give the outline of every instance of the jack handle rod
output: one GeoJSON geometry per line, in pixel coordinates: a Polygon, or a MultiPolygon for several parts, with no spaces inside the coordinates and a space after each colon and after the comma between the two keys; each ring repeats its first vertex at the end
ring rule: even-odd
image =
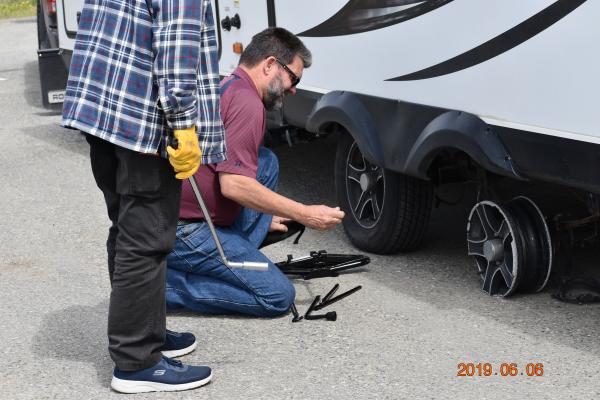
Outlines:
{"type": "Polygon", "coordinates": [[[220,256],[224,264],[231,268],[245,269],[249,270],[264,271],[268,271],[268,263],[264,262],[249,262],[251,261],[236,262],[228,261],[226,257],[221,243],[209,213],[199,189],[194,174],[188,178],[188,179],[194,193],[204,215],[205,220],[208,225],[220,256]]]}

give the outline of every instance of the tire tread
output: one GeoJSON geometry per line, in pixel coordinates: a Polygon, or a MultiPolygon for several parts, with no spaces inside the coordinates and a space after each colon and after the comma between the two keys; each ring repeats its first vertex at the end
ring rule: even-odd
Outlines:
{"type": "MultiPolygon", "coordinates": [[[[344,229],[351,242],[360,249],[378,254],[389,254],[412,251],[419,247],[422,242],[427,229],[431,213],[433,195],[433,191],[431,182],[387,170],[385,170],[384,175],[386,191],[381,219],[374,228],[368,229],[361,227],[351,214],[343,224],[344,229]]],[[[346,154],[353,143],[351,135],[342,135],[338,140],[338,151],[336,157],[336,188],[339,203],[347,208],[350,208],[345,194],[345,162],[346,154]]]]}

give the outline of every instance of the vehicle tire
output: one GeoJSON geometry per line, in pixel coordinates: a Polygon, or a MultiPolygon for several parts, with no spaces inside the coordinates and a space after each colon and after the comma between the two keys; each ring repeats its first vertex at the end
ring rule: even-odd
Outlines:
{"type": "Polygon", "coordinates": [[[431,213],[433,193],[432,186],[430,182],[387,170],[373,164],[364,158],[354,139],[348,134],[343,134],[338,138],[335,165],[335,184],[338,203],[347,214],[342,223],[345,231],[353,244],[360,249],[379,254],[389,254],[414,250],[420,245],[425,234],[431,213]]]}
{"type": "Polygon", "coordinates": [[[41,3],[41,0],[38,0],[37,5],[37,21],[38,43],[38,49],[47,49],[51,47],[43,11],[41,3]]]}

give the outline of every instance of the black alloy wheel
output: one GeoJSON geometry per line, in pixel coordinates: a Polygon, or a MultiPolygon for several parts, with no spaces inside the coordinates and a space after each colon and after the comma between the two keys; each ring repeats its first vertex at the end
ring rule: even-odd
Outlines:
{"type": "Polygon", "coordinates": [[[384,207],[385,193],[385,182],[383,169],[373,164],[366,160],[355,142],[353,142],[347,154],[345,177],[346,194],[350,208],[353,217],[360,226],[365,229],[371,229],[378,223],[382,215],[382,211],[384,207]]]}
{"type": "Polygon", "coordinates": [[[519,196],[504,204],[500,204],[490,201],[483,201],[476,204],[471,211],[467,227],[467,239],[468,255],[473,257],[482,280],[482,290],[491,295],[508,296],[517,292],[539,292],[545,287],[549,280],[552,269],[552,244],[549,230],[543,215],[535,203],[527,197],[519,196]]]}
{"type": "Polygon", "coordinates": [[[491,201],[483,201],[476,204],[472,209],[468,219],[467,230],[467,241],[468,255],[473,256],[480,276],[482,280],[482,290],[490,295],[507,296],[515,292],[521,277],[521,270],[523,262],[521,236],[516,233],[517,228],[514,219],[504,207],[491,201]]]}
{"type": "Polygon", "coordinates": [[[354,245],[363,250],[380,254],[388,254],[413,250],[419,246],[426,231],[430,215],[433,195],[431,183],[387,170],[367,160],[354,140],[348,133],[338,138],[335,169],[336,194],[339,206],[347,213],[343,223],[344,230],[354,245]]]}

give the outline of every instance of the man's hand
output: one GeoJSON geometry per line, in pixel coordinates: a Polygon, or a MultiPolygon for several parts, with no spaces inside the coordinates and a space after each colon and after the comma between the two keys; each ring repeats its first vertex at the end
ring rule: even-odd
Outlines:
{"type": "Polygon", "coordinates": [[[271,224],[269,230],[269,232],[285,232],[289,231],[287,226],[283,224],[283,222],[290,221],[292,221],[290,219],[277,216],[273,216],[271,224]]]}
{"type": "MultiPolygon", "coordinates": [[[[264,213],[282,216],[296,221],[312,229],[323,230],[330,229],[341,222],[345,215],[338,206],[334,208],[323,205],[305,205],[285,197],[268,189],[254,178],[231,173],[219,172],[219,180],[223,196],[245,207],[264,213]]],[[[276,219],[282,217],[274,217],[271,226],[271,230],[285,231],[280,225],[282,220],[276,219]]]]}
{"type": "Polygon", "coordinates": [[[301,219],[298,219],[299,222],[310,228],[320,230],[327,230],[332,228],[341,222],[345,215],[346,214],[337,207],[333,208],[323,205],[307,205],[304,209],[301,219]]]}
{"type": "Polygon", "coordinates": [[[199,168],[201,157],[201,149],[200,149],[196,132],[195,125],[187,129],[174,131],[174,135],[178,142],[178,146],[177,149],[167,145],[167,152],[169,156],[169,161],[175,170],[177,179],[186,179],[193,175],[199,168]]]}

